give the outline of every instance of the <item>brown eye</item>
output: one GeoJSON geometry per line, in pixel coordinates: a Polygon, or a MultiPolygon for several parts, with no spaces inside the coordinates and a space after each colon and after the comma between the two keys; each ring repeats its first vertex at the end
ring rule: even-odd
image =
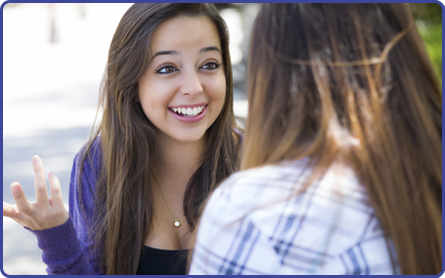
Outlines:
{"type": "Polygon", "coordinates": [[[156,73],[162,74],[166,74],[173,73],[173,72],[178,71],[178,69],[171,65],[165,65],[167,66],[162,66],[156,70],[156,73]]]}
{"type": "Polygon", "coordinates": [[[221,65],[218,63],[214,62],[210,62],[201,67],[203,69],[212,70],[216,69],[221,65]]]}

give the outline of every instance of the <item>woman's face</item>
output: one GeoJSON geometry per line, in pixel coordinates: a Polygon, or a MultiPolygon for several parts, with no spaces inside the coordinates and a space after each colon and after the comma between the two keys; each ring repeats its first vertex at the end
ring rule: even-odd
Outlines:
{"type": "Polygon", "coordinates": [[[159,25],[152,35],[151,48],[152,57],[146,72],[139,81],[139,99],[144,112],[150,121],[162,132],[169,137],[177,141],[184,142],[196,141],[202,138],[206,131],[213,123],[220,113],[224,105],[226,90],[226,80],[223,66],[222,51],[218,32],[211,20],[204,16],[198,17],[180,16],[166,21],[159,25]]]}

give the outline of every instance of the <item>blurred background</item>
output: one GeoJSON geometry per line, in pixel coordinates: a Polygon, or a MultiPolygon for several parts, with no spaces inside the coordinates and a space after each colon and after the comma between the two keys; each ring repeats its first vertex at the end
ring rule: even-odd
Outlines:
{"type": "MultiPolygon", "coordinates": [[[[66,205],[68,201],[68,190],[71,168],[74,157],[89,136],[96,114],[99,86],[106,62],[109,45],[120,18],[131,4],[109,4],[87,3],[59,4],[6,4],[3,11],[3,201],[13,203],[9,185],[15,180],[21,183],[29,200],[35,200],[33,174],[31,160],[36,153],[42,158],[47,173],[52,169],[60,179],[66,205]]],[[[229,27],[234,81],[234,106],[238,124],[243,127],[247,113],[246,79],[247,63],[247,55],[251,28],[260,4],[217,4],[229,27]]],[[[3,271],[9,275],[46,274],[45,266],[41,261],[41,254],[34,236],[13,221],[3,217],[3,271]]],[[[423,38],[437,74],[442,77],[442,11],[439,4],[422,4],[411,4],[417,27],[423,38]]]]}

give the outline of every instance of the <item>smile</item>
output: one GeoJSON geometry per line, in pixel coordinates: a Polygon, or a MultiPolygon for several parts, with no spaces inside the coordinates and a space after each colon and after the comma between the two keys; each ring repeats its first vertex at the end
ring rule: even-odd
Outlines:
{"type": "Polygon", "coordinates": [[[182,106],[168,107],[168,111],[170,112],[173,117],[181,122],[188,124],[197,123],[204,119],[206,116],[208,108],[208,104],[204,103],[200,103],[200,104],[191,105],[187,106],[182,106]]]}
{"type": "Polygon", "coordinates": [[[206,106],[207,105],[201,105],[203,106],[190,107],[186,107],[168,108],[176,114],[183,117],[194,117],[201,114],[206,106]]]}

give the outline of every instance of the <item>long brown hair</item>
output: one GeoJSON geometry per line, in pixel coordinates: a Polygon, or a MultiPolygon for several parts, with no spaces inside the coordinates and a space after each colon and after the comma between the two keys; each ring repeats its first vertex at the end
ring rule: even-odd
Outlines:
{"type": "Polygon", "coordinates": [[[265,4],[259,13],[252,33],[248,91],[249,111],[244,142],[241,169],[247,169],[261,165],[277,163],[285,159],[309,158],[318,178],[335,161],[341,161],[353,167],[368,193],[370,205],[374,208],[387,236],[393,240],[397,255],[396,259],[402,274],[438,274],[442,267],[442,219],[441,215],[442,177],[441,143],[442,125],[441,89],[414,23],[408,6],[404,4],[295,4],[265,4]]]}
{"type": "Polygon", "coordinates": [[[238,163],[239,134],[234,132],[235,122],[233,111],[232,71],[228,46],[229,39],[226,25],[213,4],[154,4],[140,3],[131,6],[120,21],[111,43],[107,65],[102,84],[100,99],[100,107],[103,111],[102,121],[86,145],[80,166],[91,158],[95,143],[99,140],[99,151],[102,166],[96,182],[95,206],[97,214],[96,221],[91,230],[96,240],[95,248],[90,252],[99,252],[101,260],[101,269],[105,269],[106,274],[136,274],[143,244],[148,234],[152,216],[152,200],[149,170],[157,155],[157,139],[155,135],[155,128],[145,115],[138,101],[138,82],[148,66],[150,55],[150,39],[157,26],[166,20],[179,16],[206,16],[214,23],[220,36],[227,91],[224,106],[219,116],[206,133],[207,143],[201,165],[188,182],[183,203],[183,207],[189,226],[193,229],[198,217],[200,205],[217,184],[237,169],[238,163]]]}

